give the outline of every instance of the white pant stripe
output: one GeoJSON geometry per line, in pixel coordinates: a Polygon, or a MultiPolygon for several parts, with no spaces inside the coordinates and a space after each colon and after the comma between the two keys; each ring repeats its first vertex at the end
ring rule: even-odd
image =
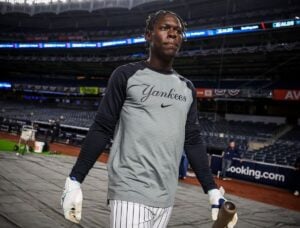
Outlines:
{"type": "Polygon", "coordinates": [[[141,204],[130,202],[118,200],[110,200],[111,213],[110,218],[110,227],[113,228],[166,228],[170,218],[172,210],[172,207],[166,208],[162,208],[152,207],[141,204]]]}

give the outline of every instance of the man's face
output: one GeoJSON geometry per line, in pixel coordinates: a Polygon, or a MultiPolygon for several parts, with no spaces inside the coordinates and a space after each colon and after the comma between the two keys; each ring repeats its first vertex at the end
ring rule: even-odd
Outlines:
{"type": "Polygon", "coordinates": [[[171,14],[167,14],[160,17],[156,23],[154,24],[153,31],[148,31],[146,34],[146,39],[149,43],[151,52],[151,54],[165,58],[174,58],[177,53],[180,49],[183,38],[183,29],[179,20],[177,17],[171,14]]]}

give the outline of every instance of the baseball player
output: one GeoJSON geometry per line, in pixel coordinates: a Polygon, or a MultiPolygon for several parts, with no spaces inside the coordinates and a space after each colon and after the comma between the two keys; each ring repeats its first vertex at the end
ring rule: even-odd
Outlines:
{"type": "MultiPolygon", "coordinates": [[[[173,12],[161,10],[149,16],[146,22],[145,38],[149,48],[149,58],[145,61],[136,62],[118,67],[111,75],[105,95],[101,101],[96,117],[88,133],[76,163],[66,181],[62,199],[62,204],[65,218],[78,224],[81,218],[82,202],[82,195],[81,184],[110,139],[113,138],[113,144],[110,152],[108,164],[108,201],[111,209],[110,228],[136,227],[141,228],[166,228],[171,215],[178,180],[178,169],[183,148],[185,150],[191,165],[205,193],[208,193],[209,201],[212,207],[212,219],[216,220],[220,206],[225,199],[221,191],[217,188],[209,167],[205,148],[201,142],[198,119],[196,93],[192,83],[177,73],[172,67],[174,58],[179,50],[185,35],[185,24],[181,18],[173,12]]],[[[237,221],[236,214],[227,227],[233,227],[237,221]]]]}

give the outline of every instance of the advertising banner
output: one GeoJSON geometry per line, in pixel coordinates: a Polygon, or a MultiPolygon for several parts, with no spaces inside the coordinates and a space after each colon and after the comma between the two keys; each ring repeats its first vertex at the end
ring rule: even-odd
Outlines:
{"type": "Polygon", "coordinates": [[[80,94],[85,95],[98,95],[99,93],[99,88],[97,87],[80,87],[80,94]]]}
{"type": "MultiPolygon", "coordinates": [[[[293,180],[294,174],[294,168],[285,166],[281,166],[279,165],[260,162],[250,161],[246,161],[240,162],[240,159],[233,160],[232,166],[227,170],[226,176],[242,180],[274,186],[288,189],[292,189],[293,183],[297,180],[293,180]]],[[[211,158],[211,168],[213,173],[217,174],[221,169],[222,160],[220,156],[213,155],[211,158]]]]}
{"type": "Polygon", "coordinates": [[[213,91],[212,89],[202,88],[197,88],[196,90],[197,94],[197,97],[202,98],[209,98],[213,97],[213,91]]]}
{"type": "Polygon", "coordinates": [[[276,100],[287,100],[300,101],[300,90],[273,90],[273,99],[276,100]]]}

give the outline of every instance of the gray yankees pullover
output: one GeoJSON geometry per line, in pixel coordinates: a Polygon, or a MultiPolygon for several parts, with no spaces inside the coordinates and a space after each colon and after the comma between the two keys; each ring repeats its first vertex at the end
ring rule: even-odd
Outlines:
{"type": "Polygon", "coordinates": [[[178,168],[183,149],[185,149],[191,164],[203,186],[205,192],[216,187],[208,166],[206,152],[201,142],[198,123],[196,94],[192,83],[174,71],[166,72],[159,72],[151,68],[144,62],[138,62],[119,67],[113,72],[102,100],[94,123],[90,129],[78,159],[70,175],[82,182],[99,155],[110,138],[113,138],[113,145],[110,152],[108,164],[108,173],[109,177],[108,188],[108,199],[114,199],[135,202],[157,207],[167,207],[173,205],[178,181],[178,168]]]}

